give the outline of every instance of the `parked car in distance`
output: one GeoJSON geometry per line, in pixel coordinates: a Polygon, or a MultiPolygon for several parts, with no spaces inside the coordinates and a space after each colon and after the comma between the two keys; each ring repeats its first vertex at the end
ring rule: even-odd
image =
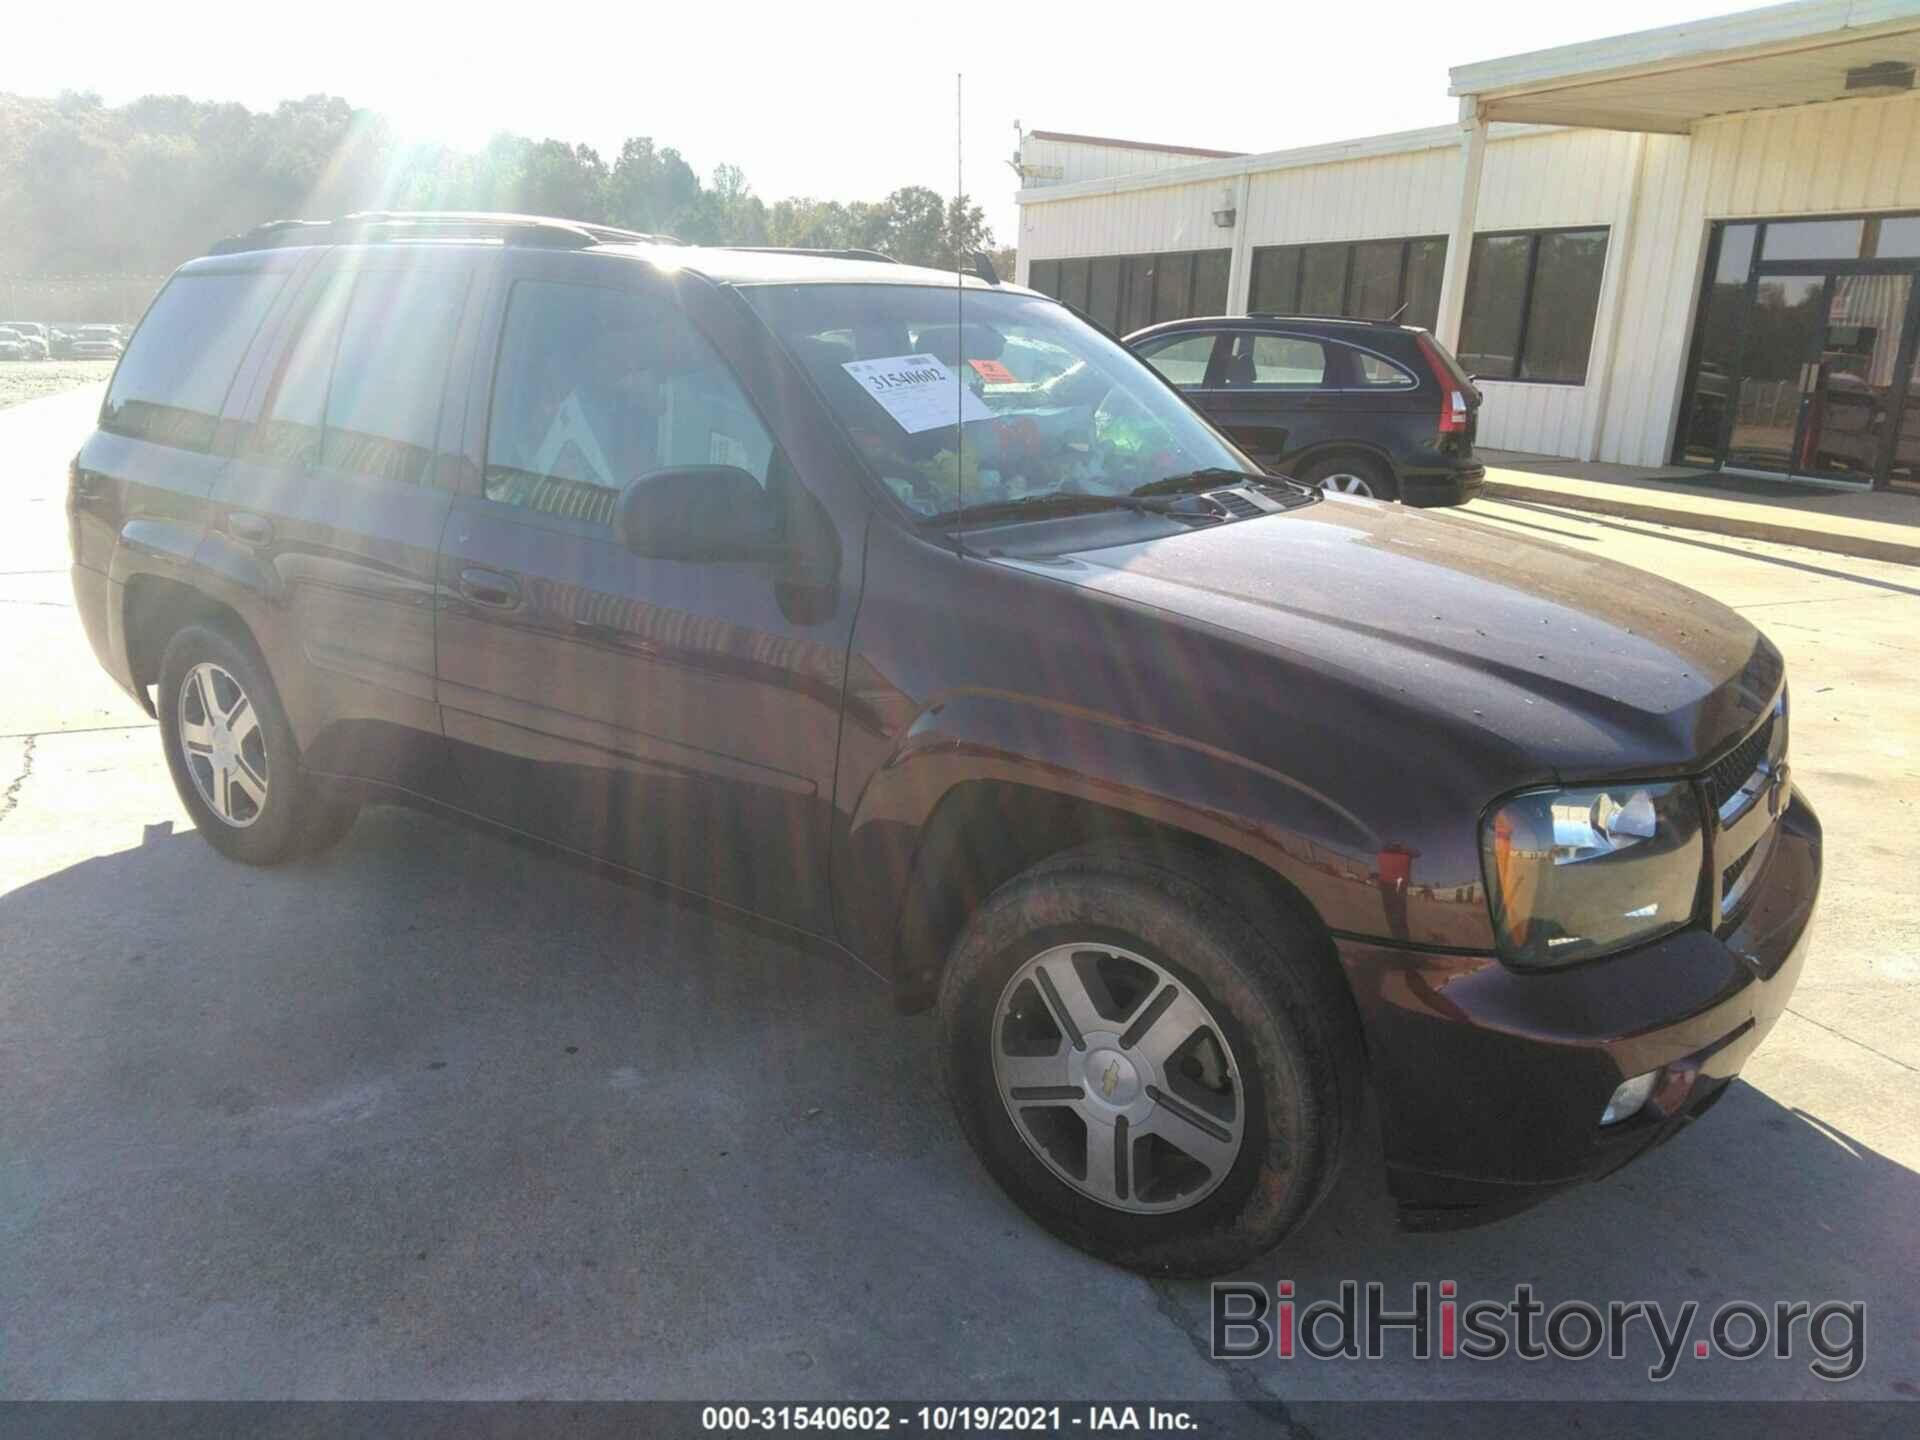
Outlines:
{"type": "Polygon", "coordinates": [[[1478,491],[1486,472],[1472,451],[1481,394],[1450,353],[1425,330],[1386,322],[1272,315],[1191,318],[1163,323],[1130,334],[1124,343],[1168,379],[1265,470],[1327,489],[1424,506],[1458,505],[1478,491]]]}
{"type": "Polygon", "coordinates": [[[125,348],[115,326],[103,324],[82,325],[74,333],[69,348],[70,357],[77,359],[117,359],[125,348]]]}
{"type": "Polygon", "coordinates": [[[985,1167],[1036,1220],[1079,1247],[1156,1274],[1238,1268],[1294,1230],[1333,1185],[1371,1092],[1392,1192],[1413,1225],[1484,1219],[1617,1169],[1711,1107],[1782,1012],[1803,965],[1821,873],[1820,823],[1789,780],[1786,674],[1780,652],[1742,616],[1658,577],[1466,521],[1358,500],[1264,475],[1124,346],[1035,291],[873,260],[673,246],[575,221],[419,215],[279,226],[226,242],[175,272],[139,326],[69,478],[76,609],[100,663],[151,714],[183,805],[215,851],[267,865],[337,842],[365,799],[403,802],[510,833],[859,961],[910,1011],[936,1005],[947,1092],[985,1167]]]}
{"type": "Polygon", "coordinates": [[[34,352],[25,336],[8,327],[0,327],[0,361],[23,361],[34,358],[34,352]]]}
{"type": "Polygon", "coordinates": [[[0,329],[10,330],[17,334],[27,343],[32,359],[50,359],[50,348],[46,327],[38,322],[18,321],[0,321],[0,329]]]}

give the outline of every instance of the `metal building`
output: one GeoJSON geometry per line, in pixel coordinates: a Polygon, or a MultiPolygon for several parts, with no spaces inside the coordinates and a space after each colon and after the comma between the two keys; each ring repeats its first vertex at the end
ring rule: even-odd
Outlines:
{"type": "Polygon", "coordinates": [[[1075,304],[1118,333],[1176,315],[1271,311],[1401,317],[1429,327],[1456,350],[1487,392],[1479,440],[1488,447],[1643,465],[1686,463],[1841,487],[1920,486],[1920,405],[1910,404],[1920,317],[1920,0],[1803,0],[1794,3],[1452,69],[1458,124],[1253,156],[1033,130],[1021,138],[1019,278],[1075,304]]]}

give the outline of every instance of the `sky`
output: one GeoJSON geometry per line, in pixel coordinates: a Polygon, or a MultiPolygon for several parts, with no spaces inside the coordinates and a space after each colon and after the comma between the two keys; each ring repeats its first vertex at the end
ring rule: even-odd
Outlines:
{"type": "Polygon", "coordinates": [[[338,0],[323,7],[93,0],[84,8],[24,4],[10,19],[4,87],[36,95],[91,89],[113,104],[156,91],[269,108],[282,99],[325,91],[388,115],[406,136],[476,148],[498,130],[591,143],[610,162],[629,134],[675,146],[703,176],[730,161],[763,198],[873,199],[909,183],[951,194],[959,173],[1004,245],[1016,237],[1015,126],[1226,149],[1270,151],[1448,122],[1458,107],[1447,95],[1448,67],[1749,8],[1707,0],[1617,0],[1595,7],[1538,0],[1377,0],[1363,5],[1217,0],[1205,5],[1103,3],[1098,5],[732,4],[417,5],[338,0]]]}

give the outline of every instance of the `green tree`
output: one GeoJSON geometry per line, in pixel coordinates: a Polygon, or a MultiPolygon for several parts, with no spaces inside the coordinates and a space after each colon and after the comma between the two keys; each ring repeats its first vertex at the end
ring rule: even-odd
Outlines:
{"type": "Polygon", "coordinates": [[[699,177],[672,146],[657,150],[652,137],[632,137],[623,144],[607,183],[607,218],[609,223],[650,233],[674,233],[672,225],[693,214],[702,190],[699,177]]]}
{"type": "Polygon", "coordinates": [[[0,94],[0,273],[20,275],[161,274],[215,240],[271,219],[334,216],[367,209],[507,210],[550,214],[605,222],[700,243],[880,250],[903,261],[947,268],[993,243],[979,207],[921,186],[901,187],[875,203],[795,197],[770,202],[755,194],[739,167],[722,163],[705,184],[680,152],[647,136],[627,139],[610,165],[589,145],[502,133],[472,152],[435,144],[402,144],[384,118],[325,93],[288,100],[262,112],[175,95],[148,95],[114,108],[90,92],[68,92],[51,99],[0,94]]]}

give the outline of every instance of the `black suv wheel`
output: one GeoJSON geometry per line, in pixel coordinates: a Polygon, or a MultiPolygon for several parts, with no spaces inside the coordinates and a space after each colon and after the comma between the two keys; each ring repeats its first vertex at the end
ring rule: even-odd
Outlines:
{"type": "Polygon", "coordinates": [[[213,624],[195,624],[178,631],[162,656],[156,705],[166,755],[178,793],[203,837],[223,854],[251,864],[268,865],[325,848],[345,834],[357,814],[357,804],[350,796],[324,788],[304,773],[292,729],[269,675],[251,645],[213,624]]]}
{"type": "Polygon", "coordinates": [[[1390,467],[1375,458],[1359,454],[1340,454],[1319,459],[1302,468],[1297,478],[1303,483],[1314,485],[1324,490],[1383,500],[1393,500],[1399,497],[1399,488],[1390,467]]]}
{"type": "Polygon", "coordinates": [[[1005,885],[975,915],[956,945],[939,996],[947,1082],[961,1125],[986,1167],[1025,1211],[1062,1238],[1098,1256],[1155,1274],[1212,1274],[1241,1266],[1281,1241],[1326,1193],[1337,1172],[1356,1101],[1359,1050],[1342,994],[1329,989],[1311,937],[1286,920],[1258,929],[1194,880],[1142,853],[1086,851],[1048,861],[1005,885]]]}

